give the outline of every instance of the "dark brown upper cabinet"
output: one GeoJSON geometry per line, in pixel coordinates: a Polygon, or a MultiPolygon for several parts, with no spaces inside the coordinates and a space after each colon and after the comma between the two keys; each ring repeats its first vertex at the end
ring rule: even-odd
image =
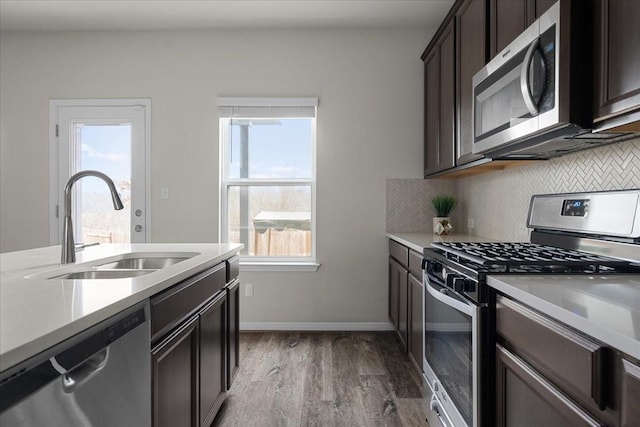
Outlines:
{"type": "Polygon", "coordinates": [[[456,56],[455,43],[455,21],[451,20],[433,47],[423,55],[425,66],[425,177],[432,174],[451,168],[455,166],[455,82],[455,60],[456,56]]]}
{"type": "Polygon", "coordinates": [[[483,158],[482,155],[472,153],[473,143],[473,118],[472,114],[473,98],[472,78],[486,63],[486,11],[485,0],[467,0],[460,7],[456,15],[456,39],[457,43],[456,83],[457,143],[456,164],[459,165],[483,158]]]}
{"type": "Polygon", "coordinates": [[[490,30],[490,57],[492,58],[501,51],[530,25],[541,15],[549,9],[557,0],[489,0],[490,30]]]}
{"type": "Polygon", "coordinates": [[[637,122],[640,121],[640,26],[638,22],[640,15],[640,2],[624,0],[600,0],[595,3],[595,38],[594,45],[596,54],[594,71],[596,92],[594,96],[595,101],[594,112],[594,123],[598,131],[626,125],[635,122],[635,127],[628,130],[640,131],[640,127],[637,122]]]}

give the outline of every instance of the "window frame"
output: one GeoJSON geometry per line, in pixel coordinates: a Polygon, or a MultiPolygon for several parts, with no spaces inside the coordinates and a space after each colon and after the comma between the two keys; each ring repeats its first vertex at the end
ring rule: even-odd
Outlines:
{"type": "MultiPolygon", "coordinates": [[[[260,256],[244,254],[239,255],[242,271],[316,271],[319,266],[317,262],[316,194],[317,182],[316,166],[317,160],[317,98],[218,98],[218,107],[243,106],[258,107],[289,106],[293,107],[313,105],[315,112],[314,117],[307,117],[311,122],[311,176],[307,178],[230,178],[231,152],[230,123],[233,118],[225,116],[219,113],[220,184],[219,231],[220,240],[225,242],[229,241],[228,228],[228,203],[229,189],[233,187],[290,186],[309,186],[311,192],[310,199],[311,221],[310,225],[311,241],[310,256],[260,256]]],[[[283,119],[288,117],[271,115],[263,118],[276,118],[283,119]]]]}

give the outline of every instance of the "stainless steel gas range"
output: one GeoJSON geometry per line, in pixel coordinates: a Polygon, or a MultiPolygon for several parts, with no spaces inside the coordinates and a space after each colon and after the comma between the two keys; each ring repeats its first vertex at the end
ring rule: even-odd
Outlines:
{"type": "Polygon", "coordinates": [[[491,398],[495,364],[489,353],[482,350],[493,348],[494,328],[486,279],[488,275],[511,274],[540,274],[603,275],[627,273],[640,273],[640,189],[620,191],[542,195],[531,197],[527,226],[532,229],[530,242],[512,243],[476,242],[472,243],[434,243],[432,248],[424,249],[424,357],[423,361],[425,410],[427,419],[432,427],[492,426],[495,421],[491,398]]]}

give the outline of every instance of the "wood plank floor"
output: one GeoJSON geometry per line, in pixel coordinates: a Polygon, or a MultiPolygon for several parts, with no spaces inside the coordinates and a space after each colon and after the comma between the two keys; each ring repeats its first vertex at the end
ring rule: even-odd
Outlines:
{"type": "Polygon", "coordinates": [[[214,421],[212,426],[428,426],[422,412],[420,379],[411,366],[408,357],[403,353],[393,332],[288,333],[270,332],[266,333],[243,333],[240,340],[241,368],[223,406],[214,421]]]}

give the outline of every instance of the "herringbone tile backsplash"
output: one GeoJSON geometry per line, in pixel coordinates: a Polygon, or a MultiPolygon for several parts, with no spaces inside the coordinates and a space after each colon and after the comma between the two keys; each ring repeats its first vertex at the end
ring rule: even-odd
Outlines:
{"type": "Polygon", "coordinates": [[[458,180],[457,191],[460,201],[458,214],[464,218],[463,225],[467,225],[467,219],[471,217],[475,220],[475,228],[467,231],[471,234],[509,241],[529,241],[529,231],[526,227],[526,220],[531,196],[536,194],[612,190],[640,188],[640,138],[633,140],[592,149],[534,164],[458,180]]]}
{"type": "Polygon", "coordinates": [[[472,234],[507,241],[529,241],[529,230],[525,227],[530,198],[534,194],[611,190],[640,188],[640,137],[633,140],[601,147],[534,164],[456,180],[387,179],[387,232],[426,232],[430,231],[433,212],[430,200],[433,195],[444,193],[456,194],[459,198],[459,204],[451,218],[457,232],[472,234]],[[468,218],[473,218],[476,226],[472,229],[466,229],[468,218]]]}
{"type": "Polygon", "coordinates": [[[435,179],[431,180],[417,179],[387,179],[387,232],[423,232],[432,231],[432,218],[436,215],[430,199],[434,196],[445,194],[456,195],[456,181],[452,180],[435,179]]]}

